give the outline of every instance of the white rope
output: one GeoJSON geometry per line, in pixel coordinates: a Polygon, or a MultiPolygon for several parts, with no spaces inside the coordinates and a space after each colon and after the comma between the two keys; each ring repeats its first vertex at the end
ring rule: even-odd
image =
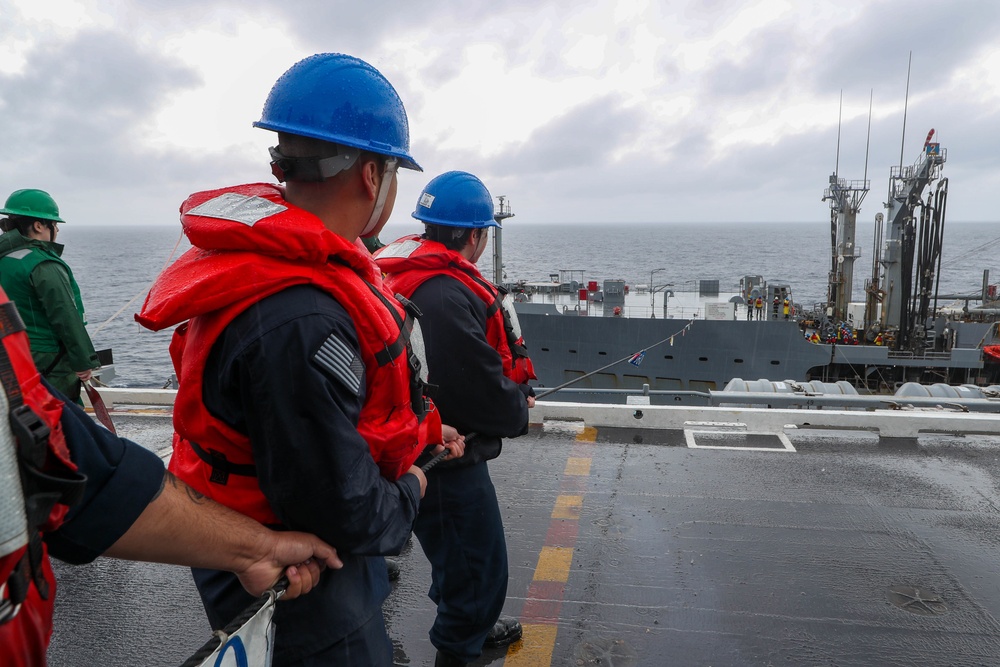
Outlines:
{"type": "Polygon", "coordinates": [[[143,295],[147,294],[157,279],[171,262],[184,235],[183,228],[170,254],[162,267],[152,281],[109,318],[95,329],[93,333],[95,335],[100,332],[103,328],[115,319],[138,298],[143,295]]]}

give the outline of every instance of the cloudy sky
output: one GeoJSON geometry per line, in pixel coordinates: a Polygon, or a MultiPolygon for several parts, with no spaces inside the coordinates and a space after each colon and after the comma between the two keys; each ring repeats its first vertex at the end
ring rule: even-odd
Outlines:
{"type": "Polygon", "coordinates": [[[494,195],[508,195],[520,222],[579,222],[824,221],[828,215],[821,193],[838,162],[838,116],[843,113],[838,174],[847,180],[864,178],[870,106],[871,136],[867,173],[872,189],[860,217],[871,220],[885,199],[889,166],[914,163],[930,128],[948,151],[949,221],[996,221],[1000,216],[993,198],[1000,189],[1000,4],[989,0],[746,1],[596,0],[563,3],[550,0],[442,0],[385,2],[225,0],[0,0],[0,125],[3,129],[0,190],[38,187],[52,192],[71,224],[171,224],[180,201],[192,191],[270,178],[266,152],[275,135],[251,127],[273,82],[295,61],[317,52],[347,52],[375,64],[397,88],[409,113],[413,154],[427,172],[402,172],[394,222],[406,220],[424,182],[441,171],[460,168],[480,175],[494,195]],[[903,144],[907,71],[913,53],[903,144]]]}

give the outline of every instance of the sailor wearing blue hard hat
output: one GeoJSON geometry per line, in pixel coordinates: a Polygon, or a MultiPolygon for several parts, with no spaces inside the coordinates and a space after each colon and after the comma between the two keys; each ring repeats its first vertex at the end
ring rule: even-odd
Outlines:
{"type": "MultiPolygon", "coordinates": [[[[193,194],[181,205],[182,223],[194,247],[160,276],[137,319],[150,328],[161,329],[188,321],[177,329],[171,350],[180,380],[174,415],[177,434],[169,469],[193,488],[268,525],[277,524],[312,532],[337,546],[344,568],[327,572],[311,595],[277,607],[274,665],[391,665],[393,653],[380,608],[390,589],[382,555],[398,554],[408,539],[427,480],[414,462],[427,445],[435,454],[444,440],[455,457],[463,453],[463,440],[452,427],[444,427],[423,393],[414,313],[387,291],[368,252],[358,243],[359,235],[379,232],[396,200],[396,167],[420,169],[410,154],[407,116],[397,92],[378,70],[355,56],[322,53],[302,60],[277,79],[255,126],[279,133],[277,145],[270,149],[272,172],[285,186],[258,183],[193,194]]],[[[227,572],[194,570],[195,580],[213,628],[220,629],[251,602],[227,572]]]]}
{"type": "Polygon", "coordinates": [[[485,279],[475,265],[486,249],[489,227],[497,227],[492,196],[480,179],[468,172],[450,171],[433,178],[422,190],[411,216],[425,224],[425,234],[402,237],[374,254],[390,288],[411,300],[424,314],[422,322],[430,382],[436,386],[435,403],[444,420],[469,437],[464,457],[431,469],[414,531],[432,568],[431,597],[438,611],[429,635],[438,652],[435,667],[455,667],[475,661],[484,649],[507,645],[521,638],[523,628],[515,618],[500,616],[507,596],[508,560],[502,518],[487,462],[500,455],[503,437],[515,437],[528,431],[528,409],[534,405],[534,392],[527,382],[535,376],[506,293],[485,279]]]}

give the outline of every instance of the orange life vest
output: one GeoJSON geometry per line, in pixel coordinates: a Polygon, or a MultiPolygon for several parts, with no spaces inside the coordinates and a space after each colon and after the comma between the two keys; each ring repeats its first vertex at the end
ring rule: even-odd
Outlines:
{"type": "Polygon", "coordinates": [[[169,469],[194,489],[265,524],[278,522],[258,484],[248,437],[210,415],[202,400],[204,368],[213,345],[226,326],[239,314],[261,299],[294,285],[311,284],[332,295],[347,311],[357,331],[366,375],[366,397],[357,425],[384,477],[394,480],[406,472],[427,445],[441,442],[440,417],[424,394],[408,343],[413,325],[412,313],[384,289],[379,272],[366,252],[325,228],[317,217],[284,201],[282,188],[266,184],[253,184],[194,194],[181,206],[183,228],[194,246],[159,277],[136,320],[155,331],[187,321],[176,329],[169,349],[180,384],[174,407],[174,450],[169,469]]]}
{"type": "Polygon", "coordinates": [[[507,292],[484,279],[476,266],[456,251],[449,249],[439,242],[414,235],[403,237],[375,252],[376,264],[387,274],[385,280],[388,287],[408,298],[428,279],[437,275],[447,275],[461,282],[487,305],[487,341],[500,355],[505,376],[519,384],[525,384],[536,377],[523,338],[517,330],[508,308],[503,302],[507,292]]]}
{"type": "Polygon", "coordinates": [[[0,494],[0,513],[3,517],[0,539],[0,665],[15,667],[43,665],[52,630],[52,616],[56,584],[42,537],[62,524],[69,509],[81,497],[86,479],[72,462],[60,422],[64,404],[47,391],[33,362],[24,325],[13,303],[0,289],[0,335],[3,339],[0,354],[0,376],[8,404],[0,445],[0,484],[7,491],[21,491],[0,494]]]}

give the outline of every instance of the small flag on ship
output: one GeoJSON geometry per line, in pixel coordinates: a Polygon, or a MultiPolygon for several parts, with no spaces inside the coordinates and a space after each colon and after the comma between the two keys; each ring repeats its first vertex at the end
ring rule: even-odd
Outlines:
{"type": "Polygon", "coordinates": [[[631,364],[637,367],[639,367],[644,358],[646,352],[647,351],[643,350],[636,353],[627,361],[631,364]]]}

